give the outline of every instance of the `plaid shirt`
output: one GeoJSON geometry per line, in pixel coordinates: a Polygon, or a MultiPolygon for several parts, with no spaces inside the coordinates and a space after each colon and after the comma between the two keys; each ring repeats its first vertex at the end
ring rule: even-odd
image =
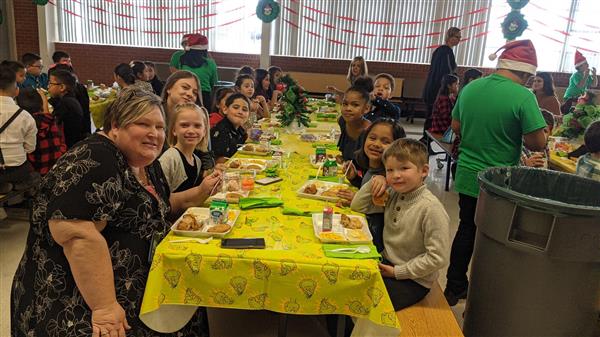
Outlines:
{"type": "Polygon", "coordinates": [[[64,136],[62,129],[57,125],[54,116],[40,112],[32,114],[36,122],[38,130],[37,137],[37,146],[34,152],[28,154],[28,158],[34,169],[42,175],[46,175],[59,158],[66,152],[66,148],[64,136]]]}
{"type": "Polygon", "coordinates": [[[577,162],[576,173],[577,175],[595,180],[600,182],[600,160],[593,158],[591,152],[580,157],[577,162]]]}
{"type": "Polygon", "coordinates": [[[456,98],[452,96],[438,95],[434,104],[432,112],[432,125],[429,131],[433,133],[443,133],[450,127],[452,119],[451,116],[452,110],[454,106],[456,98]]]}

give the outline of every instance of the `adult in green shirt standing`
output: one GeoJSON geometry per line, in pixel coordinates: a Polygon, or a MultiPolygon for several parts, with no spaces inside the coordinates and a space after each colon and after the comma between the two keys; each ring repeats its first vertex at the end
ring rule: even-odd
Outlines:
{"type": "Polygon", "coordinates": [[[598,82],[596,74],[596,68],[594,67],[590,68],[586,58],[576,49],[575,56],[575,67],[577,71],[570,76],[569,85],[566,90],[563,99],[564,103],[561,107],[561,112],[564,114],[569,113],[571,106],[572,108],[573,103],[591,87],[597,86],[598,82]]]}
{"type": "Polygon", "coordinates": [[[206,36],[199,34],[185,34],[182,40],[182,46],[184,46],[185,51],[180,54],[174,53],[171,59],[170,66],[177,69],[190,71],[196,75],[200,82],[202,94],[202,105],[210,110],[212,97],[212,90],[214,86],[218,81],[217,65],[213,59],[208,56],[208,40],[206,36]]]}
{"type": "MultiPolygon", "coordinates": [[[[464,88],[452,112],[452,130],[461,137],[455,183],[455,188],[459,194],[459,227],[452,245],[450,264],[447,275],[447,285],[444,293],[449,304],[453,306],[462,298],[466,298],[468,286],[467,272],[475,241],[476,227],[474,219],[479,189],[477,174],[486,168],[498,166],[513,166],[518,164],[523,143],[528,148],[535,151],[545,148],[546,140],[543,130],[546,124],[541,114],[534,94],[524,86],[528,79],[536,73],[537,61],[535,49],[530,40],[510,42],[498,50],[505,49],[498,60],[496,73],[473,82],[464,88]]],[[[489,59],[497,58],[494,53],[489,59]]]]}

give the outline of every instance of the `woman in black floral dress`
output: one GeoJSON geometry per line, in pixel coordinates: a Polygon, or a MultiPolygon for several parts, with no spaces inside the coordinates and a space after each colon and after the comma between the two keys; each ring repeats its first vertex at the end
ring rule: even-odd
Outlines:
{"type": "Polygon", "coordinates": [[[26,249],[15,276],[12,289],[11,324],[12,336],[47,336],[52,337],[81,336],[126,336],[153,336],[209,336],[206,310],[201,308],[181,331],[171,334],[161,334],[148,329],[138,317],[150,264],[149,258],[152,237],[166,232],[170,226],[165,219],[169,213],[178,213],[190,206],[202,203],[220,179],[219,171],[204,179],[201,185],[184,192],[170,194],[166,181],[157,159],[164,142],[164,121],[159,97],[128,87],[115,101],[105,117],[104,132],[90,136],[66,153],[45,177],[35,200],[26,249]]]}

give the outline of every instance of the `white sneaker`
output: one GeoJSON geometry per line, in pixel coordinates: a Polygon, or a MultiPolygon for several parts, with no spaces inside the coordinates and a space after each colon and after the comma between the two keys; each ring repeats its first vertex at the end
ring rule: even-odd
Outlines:
{"type": "Polygon", "coordinates": [[[0,221],[3,220],[5,220],[8,216],[6,212],[3,207],[0,207],[0,221]]]}

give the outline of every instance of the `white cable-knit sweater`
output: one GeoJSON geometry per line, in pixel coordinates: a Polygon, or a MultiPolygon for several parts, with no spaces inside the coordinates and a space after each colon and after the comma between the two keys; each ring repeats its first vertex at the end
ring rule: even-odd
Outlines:
{"type": "Polygon", "coordinates": [[[438,270],[442,268],[448,263],[450,251],[449,224],[449,218],[442,204],[424,185],[409,193],[401,194],[390,189],[390,196],[384,208],[372,205],[371,185],[373,181],[368,181],[355,196],[351,205],[352,210],[363,213],[372,213],[384,211],[384,228],[383,233],[384,249],[383,256],[393,264],[396,279],[411,279],[429,289],[438,277],[438,270]]]}

